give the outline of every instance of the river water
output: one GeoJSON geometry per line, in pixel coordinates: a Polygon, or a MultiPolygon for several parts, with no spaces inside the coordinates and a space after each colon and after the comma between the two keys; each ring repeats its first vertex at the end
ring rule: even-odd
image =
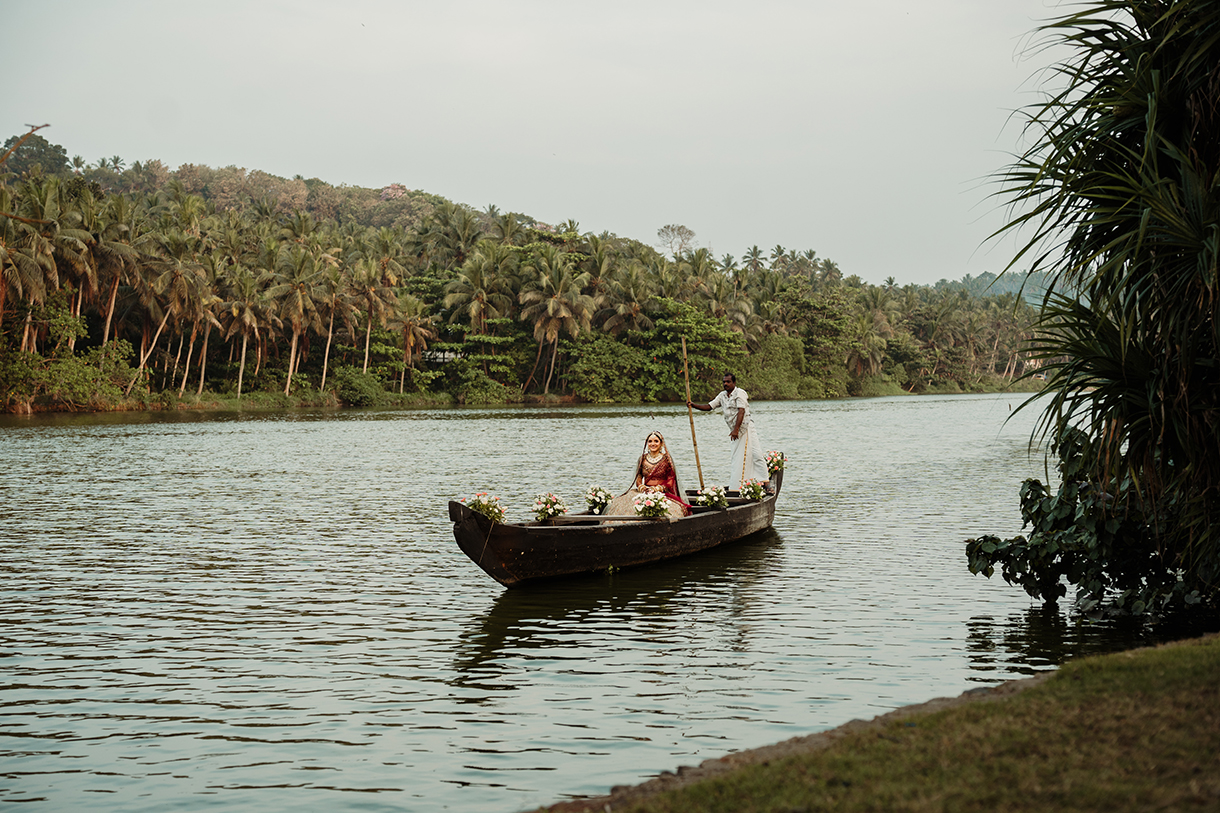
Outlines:
{"type": "MultiPolygon", "coordinates": [[[[655,773],[1047,669],[1077,655],[1139,645],[1149,640],[1140,628],[1077,622],[1030,601],[1019,588],[968,574],[963,539],[1021,530],[1016,494],[1023,477],[1044,475],[1041,455],[1028,450],[1033,413],[1012,412],[1022,395],[967,395],[756,404],[757,424],[767,448],[784,450],[790,459],[772,530],[725,548],[655,567],[507,591],[456,550],[446,501],[486,489],[502,497],[511,520],[524,520],[535,494],[553,489],[575,509],[590,483],[623,490],[647,430],[663,430],[688,487],[698,482],[686,409],[677,406],[453,409],[252,414],[123,414],[0,419],[0,800],[48,810],[205,810],[515,811],[644,780],[655,773]]],[[[707,482],[721,482],[729,470],[727,430],[717,415],[695,413],[700,461],[707,482]]]]}

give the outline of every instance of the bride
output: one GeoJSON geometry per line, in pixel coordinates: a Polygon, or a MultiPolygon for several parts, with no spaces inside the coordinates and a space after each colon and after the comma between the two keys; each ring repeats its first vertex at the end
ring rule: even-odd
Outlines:
{"type": "Polygon", "coordinates": [[[680,498],[682,493],[673,461],[660,432],[653,431],[647,435],[644,450],[638,459],[632,485],[628,490],[611,501],[604,512],[608,516],[626,516],[635,514],[633,499],[636,494],[645,491],[663,492],[666,498],[669,516],[680,517],[690,514],[689,506],[680,498]]]}

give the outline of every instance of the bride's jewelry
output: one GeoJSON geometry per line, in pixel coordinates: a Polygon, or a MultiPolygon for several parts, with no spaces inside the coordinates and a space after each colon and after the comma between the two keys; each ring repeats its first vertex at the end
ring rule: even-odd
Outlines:
{"type": "Polygon", "coordinates": [[[660,451],[655,454],[651,453],[645,453],[644,457],[646,461],[650,464],[654,464],[660,461],[663,455],[660,451]]]}

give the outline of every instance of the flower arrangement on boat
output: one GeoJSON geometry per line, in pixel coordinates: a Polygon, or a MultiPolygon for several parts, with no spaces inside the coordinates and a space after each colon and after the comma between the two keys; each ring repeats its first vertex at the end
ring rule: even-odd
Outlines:
{"type": "Polygon", "coordinates": [[[739,492],[742,497],[747,499],[756,501],[761,500],[765,496],[766,490],[764,482],[756,479],[747,479],[741,485],[739,492]]]}
{"type": "Polygon", "coordinates": [[[699,506],[704,506],[718,508],[728,508],[728,499],[727,490],[722,486],[712,485],[698,490],[692,500],[692,504],[699,506]]]}
{"type": "Polygon", "coordinates": [[[462,497],[460,501],[473,511],[486,517],[494,523],[504,523],[505,511],[500,502],[500,498],[491,496],[486,492],[480,492],[468,499],[462,497]]]}
{"type": "Polygon", "coordinates": [[[765,454],[765,459],[769,476],[773,478],[777,472],[784,469],[788,458],[780,451],[770,451],[765,454]]]}
{"type": "Polygon", "coordinates": [[[561,498],[549,492],[536,498],[533,508],[537,520],[541,521],[563,515],[568,512],[568,508],[561,498]]]}
{"type": "Polygon", "coordinates": [[[633,496],[633,504],[636,515],[643,517],[662,517],[668,514],[667,500],[663,492],[655,491],[643,491],[633,496]]]}
{"type": "Polygon", "coordinates": [[[585,494],[585,498],[588,509],[592,514],[601,514],[613,498],[613,496],[609,490],[600,486],[590,485],[585,494]]]}

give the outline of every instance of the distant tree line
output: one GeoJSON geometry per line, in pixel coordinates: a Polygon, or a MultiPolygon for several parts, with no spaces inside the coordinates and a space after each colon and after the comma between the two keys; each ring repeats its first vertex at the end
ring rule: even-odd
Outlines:
{"type": "Polygon", "coordinates": [[[90,165],[34,132],[9,138],[0,174],[0,399],[8,410],[101,408],[164,404],[203,396],[363,405],[426,399],[488,404],[558,396],[590,401],[679,400],[683,395],[681,340],[686,339],[691,379],[715,390],[721,371],[730,367],[758,398],[794,398],[1003,388],[1033,364],[1025,348],[1036,312],[1016,290],[989,291],[976,277],[929,286],[865,283],[814,251],[750,247],[740,259],[698,248],[693,231],[674,223],[660,229],[656,248],[637,240],[582,230],[575,220],[553,225],[492,206],[479,210],[397,184],[370,190],[240,169],[102,159],[90,165]]]}

